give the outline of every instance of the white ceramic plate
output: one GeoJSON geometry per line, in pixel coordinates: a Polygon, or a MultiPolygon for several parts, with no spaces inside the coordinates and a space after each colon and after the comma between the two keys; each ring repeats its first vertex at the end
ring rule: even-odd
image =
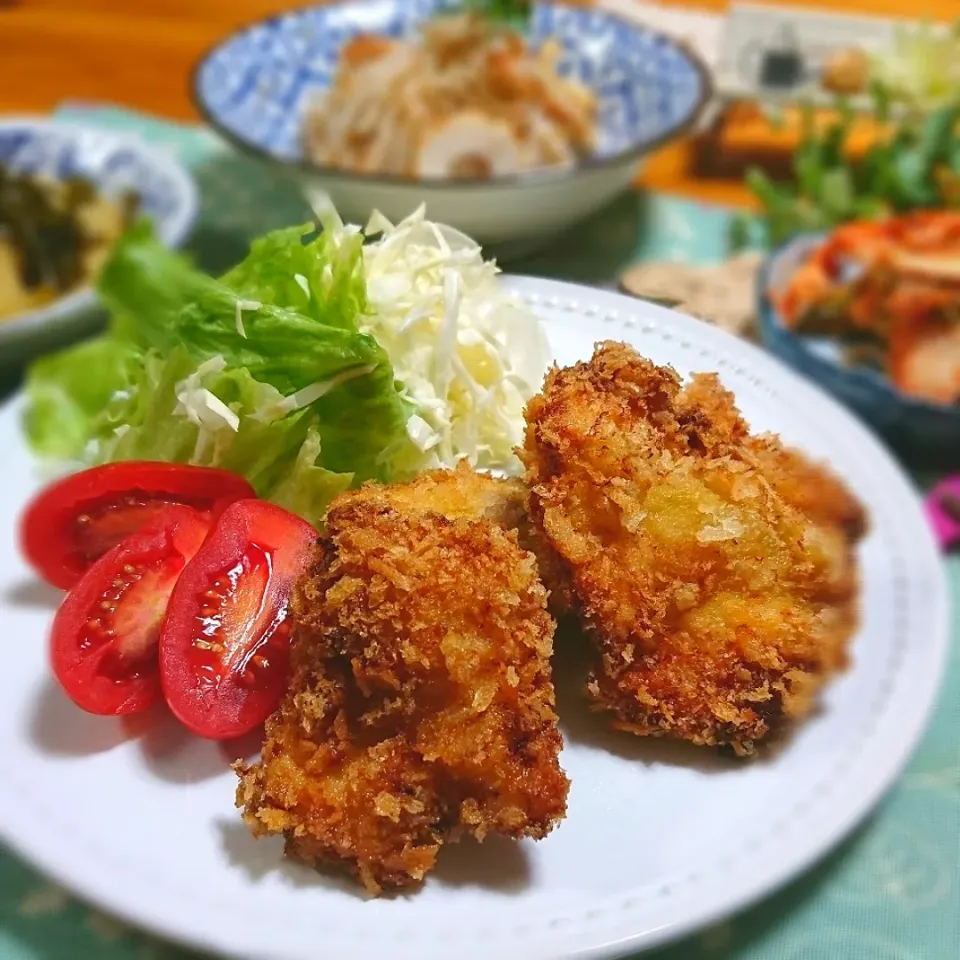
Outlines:
{"type": "Polygon", "coordinates": [[[615,956],[658,945],[752,902],[807,867],[853,828],[894,780],[922,731],[943,669],[946,647],[946,598],[940,563],[909,483],[871,435],[840,407],[756,349],[678,314],[623,297],[558,283],[522,279],[510,281],[542,313],[559,364],[589,357],[595,339],[622,339],[682,372],[718,370],[755,428],[778,430],[788,441],[830,461],[852,484],[871,510],[874,530],[862,548],[865,623],[855,643],[853,669],[827,691],[823,709],[771,758],[741,764],[706,751],[613,733],[585,709],[574,691],[579,677],[558,670],[565,766],[572,780],[568,820],[540,844],[490,841],[447,848],[423,890],[369,902],[351,885],[281,861],[279,844],[250,839],[233,808],[234,779],[223,748],[191,738],[163,719],[137,734],[116,721],[86,716],[66,701],[48,676],[44,638],[57,596],[36,583],[14,550],[15,518],[38,482],[18,428],[16,403],[0,413],[2,524],[0,531],[0,609],[4,638],[4,682],[0,702],[0,831],[13,849],[84,898],[159,934],[234,957],[287,958],[524,958],[615,956]]]}

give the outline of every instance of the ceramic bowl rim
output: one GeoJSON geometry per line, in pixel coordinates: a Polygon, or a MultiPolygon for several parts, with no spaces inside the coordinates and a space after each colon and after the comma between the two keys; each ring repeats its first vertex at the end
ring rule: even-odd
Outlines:
{"type": "MultiPolygon", "coordinates": [[[[715,88],[710,71],[701,56],[684,40],[599,7],[589,9],[633,32],[641,31],[653,38],[671,45],[687,58],[700,80],[700,96],[684,118],[660,135],[609,156],[586,158],[569,167],[540,169],[484,179],[474,177],[453,179],[440,177],[411,178],[395,174],[355,171],[323,165],[304,158],[282,158],[230,129],[217,118],[208,107],[200,91],[200,74],[214,54],[241,35],[257,27],[269,25],[309,11],[346,5],[351,0],[332,0],[334,2],[293,8],[253,20],[235,29],[206,48],[191,68],[190,87],[192,101],[205,123],[238,150],[279,167],[331,181],[386,185],[416,189],[481,191],[504,187],[567,182],[582,174],[613,168],[638,160],[644,155],[692,130],[714,98],[715,88]]],[[[551,5],[584,9],[566,0],[549,0],[551,5]]]]}

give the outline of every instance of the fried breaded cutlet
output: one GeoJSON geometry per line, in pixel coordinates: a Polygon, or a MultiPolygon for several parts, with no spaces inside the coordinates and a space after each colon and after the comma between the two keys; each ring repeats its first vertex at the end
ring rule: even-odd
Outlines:
{"type": "Polygon", "coordinates": [[[854,543],[865,534],[867,527],[866,515],[862,506],[841,480],[821,464],[812,461],[799,451],[784,446],[778,436],[769,434],[753,436],[738,410],[732,393],[723,388],[715,374],[697,374],[680,390],[676,402],[677,418],[687,423],[695,422],[704,435],[700,441],[718,451],[726,444],[744,448],[746,456],[752,458],[776,491],[786,503],[798,509],[816,523],[840,527],[854,543]]]}
{"type": "Polygon", "coordinates": [[[643,735],[669,735],[705,745],[730,745],[740,756],[752,754],[756,741],[810,710],[825,679],[846,665],[848,641],[856,625],[858,580],[853,544],[866,527],[863,510],[839,480],[769,436],[754,438],[715,376],[697,376],[685,390],[673,369],[658,367],[623,344],[601,344],[590,362],[549,373],[543,392],[528,404],[525,460],[531,490],[531,515],[558,556],[572,599],[596,651],[586,689],[596,708],[613,713],[615,726],[643,735]]]}
{"type": "Polygon", "coordinates": [[[312,864],[342,864],[358,875],[370,892],[416,884],[433,867],[441,844],[469,834],[481,841],[489,833],[541,839],[564,817],[569,783],[558,762],[561,747],[550,664],[555,624],[548,612],[534,557],[520,547],[511,526],[523,509],[523,486],[480,477],[463,467],[455,472],[428,474],[409,486],[361,488],[334,501],[310,573],[295,592],[291,687],[279,710],[268,720],[261,762],[242,770],[237,802],[254,834],[284,834],[288,854],[312,864]]]}
{"type": "MultiPolygon", "coordinates": [[[[401,513],[437,513],[451,520],[486,520],[505,530],[520,530],[526,522],[526,502],[529,490],[522,480],[515,478],[496,478],[489,474],[479,473],[462,460],[454,470],[440,469],[420,473],[413,482],[386,486],[369,485],[345,496],[353,502],[366,498],[391,506],[401,513]]],[[[338,504],[346,502],[342,497],[338,504]]]]}
{"type": "Polygon", "coordinates": [[[451,519],[487,519],[503,529],[516,531],[521,548],[535,554],[541,580],[548,591],[550,611],[558,616],[569,613],[574,607],[568,583],[557,555],[546,542],[538,526],[532,522],[527,512],[529,489],[524,481],[516,478],[497,478],[476,471],[462,460],[454,470],[436,470],[423,473],[412,483],[378,488],[378,495],[389,498],[391,505],[401,511],[412,509],[435,511],[451,519]]]}

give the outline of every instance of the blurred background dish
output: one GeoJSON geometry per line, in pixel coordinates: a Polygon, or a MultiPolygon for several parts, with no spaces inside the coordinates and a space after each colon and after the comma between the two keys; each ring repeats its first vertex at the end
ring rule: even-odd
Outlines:
{"type": "Polygon", "coordinates": [[[489,180],[549,168],[568,168],[590,159],[597,149],[599,97],[577,74],[566,76],[560,71],[566,52],[554,36],[534,48],[513,25],[470,8],[464,12],[429,18],[412,36],[390,37],[375,33],[357,34],[341,48],[333,84],[307,104],[301,135],[303,153],[310,162],[350,172],[399,176],[417,180],[489,180]]]}
{"type": "MultiPolygon", "coordinates": [[[[317,127],[317,101],[334,83],[344,46],[363,34],[415,42],[425,22],[456,7],[450,0],[356,0],[286,13],[239,31],[219,44],[201,61],[194,76],[194,94],[200,111],[220,134],[263,159],[284,166],[299,180],[309,200],[328,193],[348,221],[362,222],[376,209],[397,221],[426,201],[431,218],[457,226],[485,244],[531,243],[552,237],[595,211],[631,185],[641,156],[692,126],[710,96],[707,74],[699,59],[681,43],[600,9],[544,3],[533,6],[528,39],[533,50],[547,43],[558,44],[558,72],[571,82],[570,89],[583,90],[596,98],[595,130],[588,131],[593,147],[584,158],[565,143],[566,163],[534,169],[506,163],[500,176],[497,164],[487,163],[472,176],[436,176],[436,164],[427,165],[426,175],[410,177],[392,171],[350,169],[311,162],[304,148],[305,123],[317,127]]],[[[467,173],[478,149],[461,130],[455,139],[470,156],[446,158],[445,168],[467,173]]],[[[507,153],[515,147],[512,140],[502,146],[507,153]]],[[[483,143],[490,147],[489,130],[485,130],[483,143]]]]}
{"type": "Polygon", "coordinates": [[[29,357],[90,332],[102,320],[96,309],[95,274],[133,214],[150,216],[163,243],[176,247],[185,239],[196,216],[198,203],[194,182],[178,163],[139,139],[104,130],[31,118],[0,119],[0,368],[23,362],[29,357]]]}
{"type": "MultiPolygon", "coordinates": [[[[765,346],[801,373],[826,388],[879,430],[884,437],[908,457],[936,461],[956,460],[960,439],[960,404],[937,402],[899,388],[881,365],[874,362],[850,362],[869,359],[863,353],[850,355],[850,343],[834,335],[814,335],[801,333],[790,324],[778,304],[792,282],[827,238],[827,233],[798,236],[771,254],[758,273],[758,319],[760,335],[765,346]]],[[[929,378],[940,376],[944,363],[950,363],[960,377],[960,361],[938,347],[929,378]]]]}
{"type": "Polygon", "coordinates": [[[116,240],[136,216],[138,197],[131,189],[112,197],[101,193],[92,181],[75,175],[60,180],[11,169],[0,163],[0,322],[42,307],[94,279],[116,240]]]}

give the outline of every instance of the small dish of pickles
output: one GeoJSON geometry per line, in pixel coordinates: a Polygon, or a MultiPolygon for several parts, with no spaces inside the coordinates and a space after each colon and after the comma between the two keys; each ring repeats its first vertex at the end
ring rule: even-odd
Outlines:
{"type": "Polygon", "coordinates": [[[0,121],[0,369],[19,364],[29,357],[92,331],[101,320],[94,287],[98,274],[118,238],[136,217],[152,218],[157,234],[171,247],[184,241],[198,211],[193,179],[174,161],[141,140],[109,131],[51,121],[20,118],[0,121]]]}

